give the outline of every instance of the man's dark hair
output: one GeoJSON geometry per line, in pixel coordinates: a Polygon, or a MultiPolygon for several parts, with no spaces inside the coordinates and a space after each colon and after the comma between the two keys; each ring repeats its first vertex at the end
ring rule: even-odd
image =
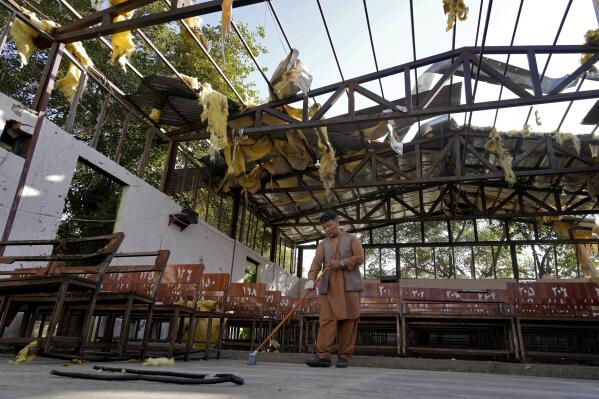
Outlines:
{"type": "Polygon", "coordinates": [[[328,210],[325,210],[319,219],[320,223],[323,224],[331,220],[337,220],[338,216],[337,213],[330,209],[326,209],[328,210]]]}

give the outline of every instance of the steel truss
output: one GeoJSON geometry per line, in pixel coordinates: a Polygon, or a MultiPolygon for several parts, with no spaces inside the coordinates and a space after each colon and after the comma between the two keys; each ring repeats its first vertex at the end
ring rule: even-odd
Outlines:
{"type": "Polygon", "coordinates": [[[232,116],[231,121],[249,115],[254,116],[255,124],[244,129],[245,134],[269,133],[297,129],[307,129],[392,120],[413,119],[424,119],[440,115],[488,110],[549,103],[590,99],[599,97],[599,90],[564,91],[570,84],[580,79],[593,64],[599,60],[599,47],[582,45],[561,45],[557,46],[504,46],[466,47],[428,57],[350,79],[309,91],[306,96],[298,95],[259,106],[247,112],[232,116]],[[422,68],[448,60],[452,60],[450,67],[425,97],[409,96],[398,102],[392,102],[365,88],[363,84],[391,76],[403,76],[405,93],[410,93],[412,84],[410,74],[418,68],[422,68]],[[537,63],[537,54],[577,54],[586,52],[595,53],[588,61],[576,68],[557,85],[545,94],[542,90],[537,63]],[[484,50],[484,55],[526,55],[531,76],[532,90],[527,90],[478,56],[484,50]],[[517,98],[476,102],[473,95],[474,80],[478,80],[476,73],[470,72],[480,63],[481,72],[487,74],[486,79],[504,87],[518,96],[517,98]],[[446,83],[451,80],[458,68],[463,68],[464,89],[466,100],[465,104],[450,106],[431,106],[432,101],[446,83]],[[368,98],[389,112],[377,112],[369,114],[356,114],[355,101],[356,93],[368,98]],[[303,119],[299,122],[276,111],[277,107],[292,104],[302,102],[303,119]],[[325,115],[343,94],[348,96],[348,109],[346,115],[325,119],[325,115]],[[315,116],[308,117],[308,98],[329,94],[329,96],[315,116]],[[261,119],[264,112],[281,119],[281,123],[274,125],[264,125],[261,119]]]}

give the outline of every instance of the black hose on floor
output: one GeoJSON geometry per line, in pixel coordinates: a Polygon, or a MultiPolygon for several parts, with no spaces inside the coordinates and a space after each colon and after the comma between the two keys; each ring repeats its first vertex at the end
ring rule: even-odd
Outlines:
{"type": "MultiPolygon", "coordinates": [[[[193,374],[170,372],[143,370],[124,369],[126,374],[98,373],[90,373],[70,372],[58,370],[52,370],[50,374],[58,376],[91,380],[112,381],[145,381],[177,384],[190,385],[216,384],[220,383],[231,382],[241,386],[244,382],[243,378],[232,374],[216,374],[210,378],[205,378],[207,375],[199,374],[195,375],[193,374]]],[[[105,368],[96,366],[93,368],[97,370],[116,371],[121,373],[123,369],[115,368],[105,368]]]]}

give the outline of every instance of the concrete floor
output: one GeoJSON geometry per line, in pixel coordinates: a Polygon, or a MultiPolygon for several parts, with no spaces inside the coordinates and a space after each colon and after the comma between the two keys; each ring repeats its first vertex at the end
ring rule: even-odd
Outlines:
{"type": "MultiPolygon", "coordinates": [[[[230,383],[207,386],[191,386],[146,382],[116,382],[81,380],[49,375],[50,370],[57,369],[68,371],[91,372],[93,363],[64,366],[62,361],[39,358],[28,364],[17,366],[8,364],[6,356],[0,356],[0,398],[55,399],[167,399],[207,398],[222,399],[245,398],[328,398],[459,398],[540,398],[544,399],[561,398],[599,398],[599,381],[475,373],[352,367],[345,369],[314,369],[298,364],[259,362],[254,366],[248,366],[238,360],[220,360],[177,362],[173,367],[164,367],[165,370],[207,374],[222,373],[232,373],[245,378],[245,384],[240,386],[230,383]]],[[[101,363],[106,366],[147,369],[139,364],[125,363],[101,363]]]]}

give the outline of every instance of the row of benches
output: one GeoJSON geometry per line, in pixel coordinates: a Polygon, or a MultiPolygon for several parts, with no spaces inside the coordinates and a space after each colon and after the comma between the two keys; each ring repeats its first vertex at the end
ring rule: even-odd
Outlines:
{"type": "MultiPolygon", "coordinates": [[[[16,270],[0,272],[8,277],[0,280],[0,345],[24,345],[33,338],[41,341],[43,350],[49,355],[135,357],[160,354],[189,356],[194,350],[201,350],[207,357],[213,350],[218,357],[221,347],[252,349],[293,306],[298,299],[267,290],[265,284],[232,283],[228,274],[203,273],[203,264],[168,265],[169,251],[118,253],[118,248],[124,237],[120,232],[109,236],[72,240],[0,242],[4,246],[52,245],[55,249],[50,256],[2,256],[0,263],[49,262],[43,267],[21,267],[16,270]],[[95,251],[73,255],[60,254],[58,249],[81,243],[99,242],[103,244],[95,251]],[[155,257],[152,265],[119,265],[117,258],[155,257]]],[[[366,281],[361,299],[362,316],[360,321],[357,352],[400,355],[482,356],[518,360],[528,357],[566,357],[596,360],[599,355],[599,287],[590,282],[542,281],[527,283],[508,282],[503,288],[471,289],[466,280],[461,288],[435,288],[424,282],[379,283],[366,281]]],[[[318,327],[318,291],[313,291],[308,300],[274,339],[273,347],[286,351],[313,351],[318,327]]]]}

